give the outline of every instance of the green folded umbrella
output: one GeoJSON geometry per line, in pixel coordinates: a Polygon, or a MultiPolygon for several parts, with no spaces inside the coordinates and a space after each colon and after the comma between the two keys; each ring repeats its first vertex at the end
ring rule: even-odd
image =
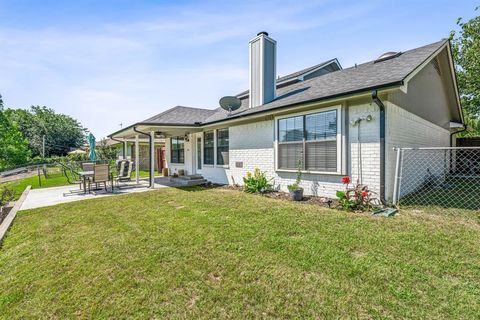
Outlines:
{"type": "Polygon", "coordinates": [[[96,143],[95,138],[91,132],[88,137],[88,141],[90,149],[89,155],[89,159],[92,161],[95,161],[97,157],[96,154],[95,149],[96,143]]]}

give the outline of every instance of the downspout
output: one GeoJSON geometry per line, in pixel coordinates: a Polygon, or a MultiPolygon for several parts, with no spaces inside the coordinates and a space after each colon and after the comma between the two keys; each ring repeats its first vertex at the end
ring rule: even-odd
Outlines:
{"type": "MultiPolygon", "coordinates": [[[[453,139],[454,135],[465,131],[467,130],[467,126],[468,125],[464,124],[463,129],[450,133],[450,147],[452,148],[453,146],[453,139]]],[[[449,155],[451,160],[449,162],[449,171],[452,175],[453,171],[453,167],[454,163],[453,156],[453,149],[451,149],[449,151],[450,155],[449,155]]]]}
{"type": "MultiPolygon", "coordinates": [[[[152,140],[152,136],[150,134],[137,130],[136,126],[133,127],[134,132],[141,134],[146,135],[149,137],[149,147],[150,145],[149,152],[149,163],[151,163],[153,155],[151,146],[153,142],[152,140]]],[[[150,169],[149,172],[149,186],[151,189],[152,185],[151,186],[152,179],[152,175],[153,173],[150,169]]]]}
{"type": "Polygon", "coordinates": [[[122,143],[122,150],[123,158],[126,159],[126,154],[125,141],[120,140],[112,137],[110,137],[110,139],[116,141],[120,143],[122,143]]]}
{"type": "Polygon", "coordinates": [[[381,203],[385,205],[387,203],[385,197],[385,106],[378,96],[377,90],[372,91],[372,99],[376,104],[379,108],[380,112],[380,199],[381,203]]]}
{"type": "Polygon", "coordinates": [[[456,134],[463,132],[467,130],[467,126],[465,123],[463,129],[450,133],[450,147],[453,147],[453,136],[456,134]]]}

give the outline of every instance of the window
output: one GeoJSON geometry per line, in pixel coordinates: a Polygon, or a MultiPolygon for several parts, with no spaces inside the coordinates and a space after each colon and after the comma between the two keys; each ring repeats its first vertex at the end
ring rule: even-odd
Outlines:
{"type": "Polygon", "coordinates": [[[226,129],[221,129],[217,130],[217,165],[228,165],[229,163],[229,132],[228,128],[226,129]]]}
{"type": "Polygon", "coordinates": [[[172,137],[171,140],[171,162],[174,163],[184,163],[184,137],[172,137]]]}
{"type": "Polygon", "coordinates": [[[303,170],[330,172],[337,172],[337,110],[328,111],[305,115],[292,117],[278,120],[278,168],[292,170],[296,170],[301,160],[303,170]]]}
{"type": "Polygon", "coordinates": [[[213,165],[214,163],[214,131],[207,131],[209,132],[204,132],[204,164],[209,165],[213,165]]]}

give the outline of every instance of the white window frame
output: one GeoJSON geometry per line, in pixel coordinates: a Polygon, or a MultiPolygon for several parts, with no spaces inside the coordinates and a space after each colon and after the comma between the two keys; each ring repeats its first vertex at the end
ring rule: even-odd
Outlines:
{"type": "Polygon", "coordinates": [[[229,168],[229,164],[219,165],[217,162],[217,130],[226,129],[228,129],[229,135],[229,153],[230,151],[230,126],[226,126],[228,127],[223,127],[215,129],[210,129],[202,131],[202,161],[203,167],[210,168],[222,168],[227,169],[229,168]],[[207,132],[211,132],[209,131],[213,131],[214,147],[214,163],[212,164],[205,164],[204,161],[204,149],[203,151],[204,145],[204,133],[207,132]]]}
{"type": "Polygon", "coordinates": [[[317,113],[330,111],[335,110],[337,111],[337,131],[336,135],[337,147],[337,171],[321,171],[305,170],[301,170],[302,173],[311,174],[334,175],[342,175],[342,159],[343,145],[342,132],[343,128],[342,121],[343,117],[342,110],[342,105],[336,105],[334,106],[326,107],[299,112],[286,114],[281,116],[276,116],[274,119],[274,137],[275,171],[280,172],[298,172],[294,169],[280,169],[278,166],[278,152],[279,138],[278,136],[279,132],[278,124],[279,120],[293,117],[298,116],[303,116],[317,113]]]}
{"type": "Polygon", "coordinates": [[[216,130],[214,129],[208,129],[210,130],[206,130],[202,131],[202,161],[203,167],[211,168],[215,167],[216,161],[216,130]],[[214,159],[213,164],[205,164],[205,154],[204,150],[205,140],[205,132],[209,132],[212,131],[213,133],[214,147],[213,145],[214,151],[214,159]]]}
{"type": "MultiPolygon", "coordinates": [[[[215,148],[215,166],[219,168],[229,168],[229,164],[230,163],[221,165],[222,164],[218,164],[218,159],[217,151],[218,153],[217,146],[217,131],[219,130],[223,130],[227,129],[228,130],[229,140],[228,152],[230,153],[230,127],[223,127],[214,130],[215,132],[214,134],[215,140],[214,144],[215,148]]],[[[230,160],[230,157],[229,158],[230,160]]]]}

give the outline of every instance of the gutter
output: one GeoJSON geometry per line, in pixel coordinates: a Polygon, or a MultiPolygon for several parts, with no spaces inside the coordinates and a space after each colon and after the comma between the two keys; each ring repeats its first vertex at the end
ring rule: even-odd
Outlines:
{"type": "MultiPolygon", "coordinates": [[[[149,138],[149,146],[150,144],[149,153],[149,167],[151,163],[153,158],[152,149],[151,144],[152,146],[153,140],[152,142],[152,137],[150,134],[140,131],[136,129],[136,126],[134,126],[133,129],[135,132],[140,134],[147,135],[149,138]]],[[[152,188],[153,174],[153,173],[150,167],[149,174],[149,188],[152,188]]],[[[137,174],[139,174],[138,172],[137,174]]]]}
{"type": "Polygon", "coordinates": [[[362,93],[367,93],[372,90],[383,89],[404,85],[404,80],[400,80],[379,86],[370,87],[332,95],[314,99],[307,100],[278,107],[277,108],[265,109],[261,107],[255,107],[262,110],[258,110],[245,114],[239,114],[231,116],[228,118],[221,119],[213,121],[202,123],[199,127],[203,127],[222,122],[226,122],[230,120],[239,119],[251,116],[255,116],[259,115],[263,113],[273,112],[274,113],[280,110],[313,103],[325,101],[338,98],[347,98],[351,96],[355,96],[362,93]]]}
{"type": "Polygon", "coordinates": [[[380,199],[381,203],[385,205],[387,203],[385,197],[385,106],[378,96],[377,90],[376,89],[372,91],[372,100],[376,103],[380,110],[380,199]]]}
{"type": "Polygon", "coordinates": [[[122,144],[122,148],[123,158],[126,159],[126,154],[125,141],[122,141],[118,139],[111,137],[110,138],[110,139],[118,142],[122,144]]]}
{"type": "Polygon", "coordinates": [[[450,133],[450,147],[453,147],[453,136],[456,134],[463,132],[467,130],[467,126],[468,125],[464,124],[464,127],[461,129],[457,131],[450,133]]]}

